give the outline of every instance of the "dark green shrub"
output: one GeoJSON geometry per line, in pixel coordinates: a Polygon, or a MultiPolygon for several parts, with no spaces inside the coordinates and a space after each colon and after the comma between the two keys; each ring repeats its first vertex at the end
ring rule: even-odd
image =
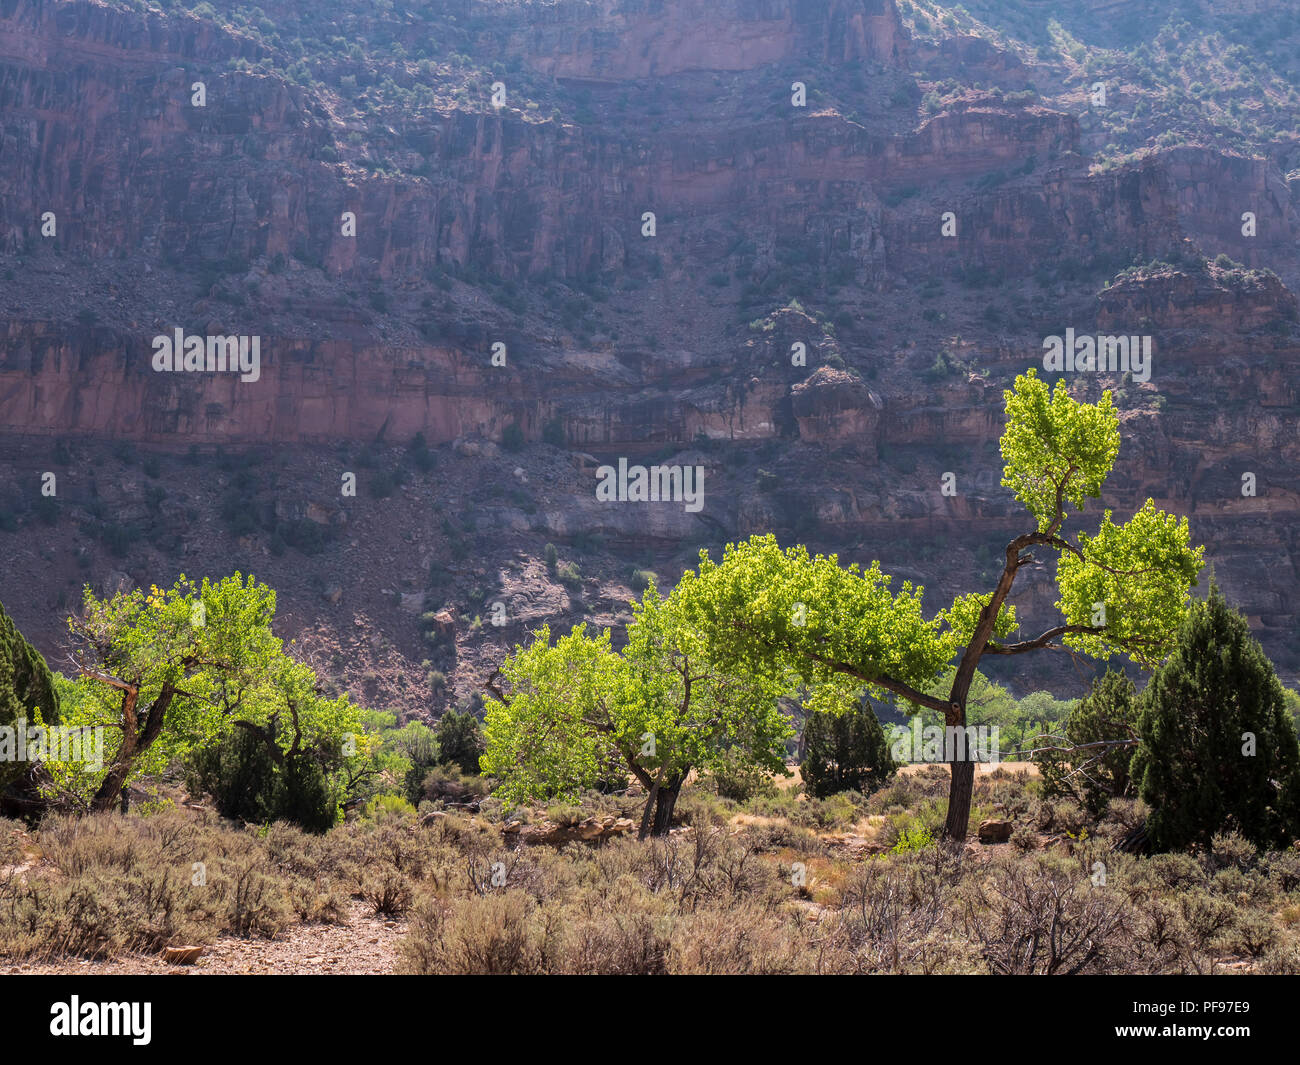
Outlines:
{"type": "Polygon", "coordinates": [[[1141,742],[1130,769],[1142,799],[1152,808],[1147,827],[1149,840],[1160,851],[1208,845],[1216,834],[1234,831],[1261,847],[1286,846],[1300,833],[1300,749],[1279,680],[1243,617],[1229,606],[1213,583],[1207,603],[1194,601],[1179,628],[1175,650],[1154,675],[1140,702],[1137,728],[1141,742]]]}
{"type": "Polygon", "coordinates": [[[1083,749],[1068,751],[1047,751],[1035,759],[1043,776],[1045,793],[1052,796],[1068,796],[1080,802],[1096,817],[1102,814],[1112,798],[1130,798],[1135,789],[1129,774],[1129,766],[1133,756],[1133,746],[1087,747],[1083,745],[1136,739],[1136,694],[1133,684],[1121,672],[1109,670],[1095,681],[1089,694],[1075,706],[1066,722],[1063,746],[1083,749]]]}
{"type": "Polygon", "coordinates": [[[439,720],[436,730],[437,739],[440,752],[439,761],[443,764],[454,764],[467,774],[477,774],[479,770],[479,757],[483,749],[483,741],[478,720],[471,713],[449,709],[439,720]]]}
{"type": "Polygon", "coordinates": [[[259,824],[277,820],[288,821],[312,832],[325,832],[337,822],[342,791],[319,752],[308,751],[284,758],[283,764],[277,763],[263,739],[244,729],[237,729],[223,738],[190,753],[185,764],[187,785],[194,794],[210,794],[222,816],[259,824]]]}
{"type": "MultiPolygon", "coordinates": [[[[15,727],[20,718],[34,725],[37,714],[44,724],[54,724],[60,720],[59,696],[52,675],[43,658],[20,633],[4,609],[0,605],[0,726],[15,727]]],[[[25,776],[30,763],[0,761],[0,792],[25,776]]]]}
{"type": "Polygon", "coordinates": [[[804,733],[805,750],[801,770],[806,791],[810,796],[821,798],[845,791],[855,791],[866,794],[885,783],[895,769],[885,734],[870,704],[862,701],[838,715],[824,711],[810,714],[804,733]]]}

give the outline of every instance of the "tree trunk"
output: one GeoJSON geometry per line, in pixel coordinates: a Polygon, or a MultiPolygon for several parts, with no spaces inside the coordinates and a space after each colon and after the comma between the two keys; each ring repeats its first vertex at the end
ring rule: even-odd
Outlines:
{"type": "Polygon", "coordinates": [[[682,785],[682,777],[677,777],[663,785],[659,790],[655,806],[654,820],[651,835],[655,837],[667,836],[670,832],[675,805],[682,785]]]}
{"type": "Polygon", "coordinates": [[[126,780],[134,763],[134,757],[129,755],[126,759],[120,756],[118,762],[113,765],[97,790],[89,805],[94,812],[107,812],[112,810],[114,806],[122,804],[126,780]]]}
{"type": "Polygon", "coordinates": [[[944,830],[944,838],[954,841],[964,841],[967,835],[972,797],[975,768],[974,762],[966,760],[950,763],[951,777],[948,810],[944,830]]]}
{"type": "Polygon", "coordinates": [[[166,714],[176,692],[169,682],[163,688],[140,719],[137,714],[138,691],[131,689],[124,692],[123,711],[123,742],[117,756],[91,801],[91,809],[96,812],[110,811],[116,803],[126,812],[129,802],[126,792],[127,780],[139,757],[144,754],[157,739],[162,730],[166,714]]]}
{"type": "Polygon", "coordinates": [[[650,836],[653,825],[653,817],[659,795],[660,785],[657,779],[652,785],[649,790],[637,838],[642,841],[650,836]]]}

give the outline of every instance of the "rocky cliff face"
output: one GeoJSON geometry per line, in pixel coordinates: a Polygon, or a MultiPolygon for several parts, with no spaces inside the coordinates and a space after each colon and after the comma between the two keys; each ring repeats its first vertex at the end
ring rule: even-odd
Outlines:
{"type": "MultiPolygon", "coordinates": [[[[1300,216],[1285,143],[1248,156],[1208,141],[1150,148],[1114,166],[1091,156],[1094,118],[1040,56],[961,30],[918,40],[891,0],[731,0],[705,5],[669,0],[453,3],[431,22],[348,4],[266,4],[264,17],[223,20],[91,0],[0,0],[0,434],[13,443],[6,478],[15,530],[36,520],[31,484],[57,443],[127,442],[173,455],[272,444],[284,450],[496,440],[520,431],[525,454],[461,459],[500,467],[533,508],[498,517],[512,535],[480,549],[535,557],[546,540],[581,541],[595,573],[654,563],[672,580],[700,545],[768,529],[886,561],[941,590],[966,590],[965,570],[1014,525],[1014,510],[997,481],[1002,387],[1062,331],[1152,335],[1156,356],[1149,383],[1105,375],[1080,389],[1120,388],[1126,440],[1109,502],[1121,511],[1148,496],[1192,519],[1222,582],[1249,611],[1279,659],[1300,661],[1295,639],[1297,400],[1300,216]],[[707,464],[710,489],[702,516],[598,506],[592,493],[594,465],[620,455],[707,464]],[[259,337],[259,376],[154,371],[152,341],[179,328],[191,335],[259,337]],[[595,454],[547,481],[529,455],[556,448],[595,454]],[[957,497],[937,491],[942,472],[958,473],[957,497]],[[1243,472],[1255,474],[1257,495],[1241,494],[1243,472]]],[[[319,497],[311,474],[294,512],[240,538],[235,555],[264,552],[280,521],[330,523],[337,499],[319,497]]],[[[30,575],[12,571],[0,580],[0,597],[27,627],[30,575]]],[[[92,553],[71,578],[131,565],[92,553]]],[[[296,612],[308,626],[316,598],[304,591],[296,612]]],[[[329,571],[342,541],[308,564],[329,571]]],[[[1026,603],[1051,606],[1045,584],[1026,603]]],[[[399,535],[383,520],[368,535],[399,535]]]]}

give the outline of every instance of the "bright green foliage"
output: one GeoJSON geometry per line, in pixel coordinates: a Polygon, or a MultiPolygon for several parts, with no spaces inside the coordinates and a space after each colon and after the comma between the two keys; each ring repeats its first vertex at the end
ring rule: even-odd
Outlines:
{"type": "Polygon", "coordinates": [[[895,767],[884,731],[870,703],[863,698],[841,714],[814,712],[809,716],[804,733],[804,756],[800,764],[801,774],[807,794],[820,799],[842,791],[855,791],[866,794],[881,786],[893,772],[895,767]]]}
{"type": "Polygon", "coordinates": [[[126,781],[140,773],[161,771],[172,759],[199,747],[231,741],[236,728],[259,738],[276,764],[315,752],[324,765],[341,766],[345,757],[365,756],[371,740],[362,733],[358,709],[345,696],[329,700],[317,693],[318,680],[309,666],[289,659],[271,628],[275,610],[275,592],[267,586],[238,574],[214,584],[205,578],[200,586],[182,576],[170,590],[135,591],[100,600],[87,588],[81,616],[69,619],[81,675],[61,684],[69,725],[109,725],[104,771],[95,773],[80,765],[53,765],[58,789],[97,808],[108,808],[126,781]]]}
{"type": "Polygon", "coordinates": [[[888,676],[914,686],[927,684],[952,655],[952,644],[942,633],[941,618],[925,619],[921,603],[923,589],[906,582],[897,596],[889,590],[891,579],[880,571],[878,562],[862,573],[856,563],[844,569],[835,555],[811,557],[802,544],[782,551],[772,535],[764,535],[726,547],[722,564],[715,563],[702,551],[698,575],[687,571],[677,588],[687,620],[712,635],[711,651],[724,668],[743,674],[795,672],[807,684],[823,684],[842,672],[855,677],[876,696],[884,692],[874,681],[888,676]]]}
{"type": "Polygon", "coordinates": [[[383,752],[394,760],[389,773],[394,777],[400,776],[403,783],[403,792],[409,801],[417,805],[425,775],[440,761],[440,751],[435,731],[421,721],[411,721],[400,729],[389,727],[382,732],[383,752]]]}
{"type": "MultiPolygon", "coordinates": [[[[40,723],[53,724],[60,722],[60,704],[53,677],[43,658],[20,633],[7,613],[0,606],[0,726],[19,727],[17,723],[22,720],[29,726],[40,723]]],[[[27,766],[21,763],[0,761],[0,791],[24,774],[27,766]]]]}
{"type": "MultiPolygon", "coordinates": [[[[1149,500],[1128,525],[1115,526],[1107,514],[1097,535],[1070,542],[1062,532],[1069,508],[1081,511],[1086,499],[1098,497],[1120,447],[1118,417],[1107,392],[1096,404],[1075,401],[1062,383],[1052,393],[1031,369],[1005,393],[1007,424],[1002,438],[1003,482],[1027,508],[1035,525],[1006,545],[1004,567],[992,592],[958,596],[949,608],[926,618],[920,589],[906,583],[896,595],[876,562],[866,572],[798,546],[782,550],[770,534],[727,546],[719,564],[702,551],[698,573],[686,573],[677,589],[685,618],[708,637],[711,655],[727,670],[789,680],[792,674],[815,688],[834,683],[828,704],[841,705],[848,681],[876,697],[887,691],[944,716],[946,725],[966,725],[972,681],[984,654],[1016,654],[1066,645],[1106,657],[1118,650],[1147,665],[1159,661],[1172,645],[1172,636],[1202,564],[1202,548],[1191,549],[1187,523],[1163,514],[1149,500]],[[1055,551],[1060,558],[1057,574],[1063,622],[1036,635],[1018,636],[1015,616],[1007,601],[1020,569],[1055,551]],[[955,659],[946,693],[934,684],[955,659]]],[[[952,838],[965,838],[974,769],[967,760],[954,770],[945,832],[952,838]]]]}
{"type": "Polygon", "coordinates": [[[1149,669],[1170,650],[1172,635],[1185,609],[1189,587],[1195,583],[1202,564],[1203,547],[1191,548],[1188,521],[1157,510],[1150,498],[1129,522],[1119,527],[1111,522],[1111,511],[1107,510],[1096,537],[1080,532],[1078,539],[1082,556],[1064,552],[1058,562],[1058,607],[1070,625],[1098,626],[1096,603],[1104,604],[1104,634],[1072,633],[1064,641],[1083,653],[1103,658],[1125,649],[1131,658],[1149,669]]]}
{"type": "Polygon", "coordinates": [[[488,699],[485,725],[487,748],[481,760],[482,770],[501,779],[500,795],[512,803],[554,798],[575,801],[581,788],[592,786],[606,773],[609,759],[617,756],[646,788],[660,787],[674,795],[688,772],[722,766],[727,751],[742,752],[750,762],[774,772],[783,770],[784,741],[793,731],[777,705],[781,687],[759,675],[725,670],[712,660],[698,634],[682,619],[677,593],[664,601],[651,586],[641,603],[634,603],[627,645],[620,654],[612,650],[609,631],[590,637],[582,624],[552,643],[548,626],[536,631],[533,642],[509,655],[500,670],[509,688],[505,699],[488,699]]]}
{"type": "MultiPolygon", "coordinates": [[[[972,638],[981,612],[991,602],[993,593],[970,593],[956,597],[947,611],[941,612],[940,618],[947,623],[949,632],[945,633],[945,638],[953,653],[965,647],[972,638]]],[[[1004,602],[1000,607],[992,635],[998,639],[1008,637],[1017,627],[1015,607],[1004,602]]]]}
{"type": "Polygon", "coordinates": [[[933,845],[935,841],[934,836],[930,829],[920,824],[906,827],[901,831],[897,840],[891,850],[895,854],[904,854],[921,850],[933,845]]]}
{"type": "Polygon", "coordinates": [[[487,699],[485,721],[486,749],[480,760],[481,771],[502,779],[498,794],[509,802],[522,803],[534,797],[576,800],[581,789],[595,781],[602,758],[614,748],[613,724],[618,718],[617,708],[633,699],[626,663],[611,650],[609,632],[590,638],[581,624],[551,644],[549,625],[536,630],[532,644],[518,647],[502,664],[501,673],[510,690],[509,702],[487,699]]]}
{"type": "Polygon", "coordinates": [[[1067,718],[1074,705],[1073,701],[1057,699],[1048,691],[1035,691],[1028,694],[1017,702],[1005,723],[1000,723],[1000,736],[1004,755],[1008,752],[1025,752],[1041,734],[1053,731],[1067,718]]]}
{"type": "Polygon", "coordinates": [[[1054,394],[1032,369],[1017,378],[1014,390],[1005,391],[1007,424],[1001,440],[1001,454],[1006,464],[1002,484],[1012,489],[1018,499],[1038,521],[1038,532],[1046,532],[1058,519],[1058,497],[1082,512],[1085,498],[1097,498],[1119,450],[1120,438],[1117,415],[1107,391],[1096,405],[1078,403],[1070,397],[1064,381],[1058,381],[1054,394]]]}
{"type": "Polygon", "coordinates": [[[1170,850],[1208,844],[1215,833],[1236,831],[1261,847],[1287,846],[1300,835],[1300,751],[1281,685],[1243,617],[1230,608],[1213,584],[1207,603],[1195,602],[1176,632],[1176,647],[1141,696],[1137,727],[1142,742],[1130,766],[1142,799],[1153,808],[1147,824],[1149,838],[1157,849],[1170,850]]]}
{"type": "MultiPolygon", "coordinates": [[[[997,726],[1001,729],[1009,726],[1016,720],[1018,712],[1016,699],[1010,691],[977,670],[973,676],[967,697],[967,722],[972,725],[997,726]]],[[[951,690],[955,678],[956,668],[951,666],[927,688],[931,694],[942,697],[951,690]]],[[[943,716],[935,712],[922,710],[920,715],[925,723],[943,724],[943,716]]]]}
{"type": "Polygon", "coordinates": [[[1089,693],[1071,712],[1064,726],[1064,742],[1052,746],[1072,748],[1067,750],[1044,750],[1035,760],[1039,767],[1047,794],[1068,796],[1083,804],[1096,816],[1102,814],[1112,798],[1125,798],[1134,793],[1134,787],[1128,771],[1135,747],[1117,743],[1113,746],[1084,746],[1115,741],[1136,740],[1137,697],[1134,685],[1122,672],[1110,670],[1094,681],[1089,693]]]}

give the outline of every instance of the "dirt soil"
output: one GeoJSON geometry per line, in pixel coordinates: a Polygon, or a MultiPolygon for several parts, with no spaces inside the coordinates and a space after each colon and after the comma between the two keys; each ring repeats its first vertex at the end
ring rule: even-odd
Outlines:
{"type": "Polygon", "coordinates": [[[222,936],[206,948],[202,957],[193,965],[168,965],[159,955],[130,954],[111,961],[94,961],[70,958],[52,962],[31,961],[0,965],[0,975],[126,975],[149,974],[308,975],[369,975],[392,974],[398,958],[398,944],[408,928],[404,920],[388,920],[370,915],[364,902],[353,901],[348,925],[296,924],[275,940],[222,936]]]}

